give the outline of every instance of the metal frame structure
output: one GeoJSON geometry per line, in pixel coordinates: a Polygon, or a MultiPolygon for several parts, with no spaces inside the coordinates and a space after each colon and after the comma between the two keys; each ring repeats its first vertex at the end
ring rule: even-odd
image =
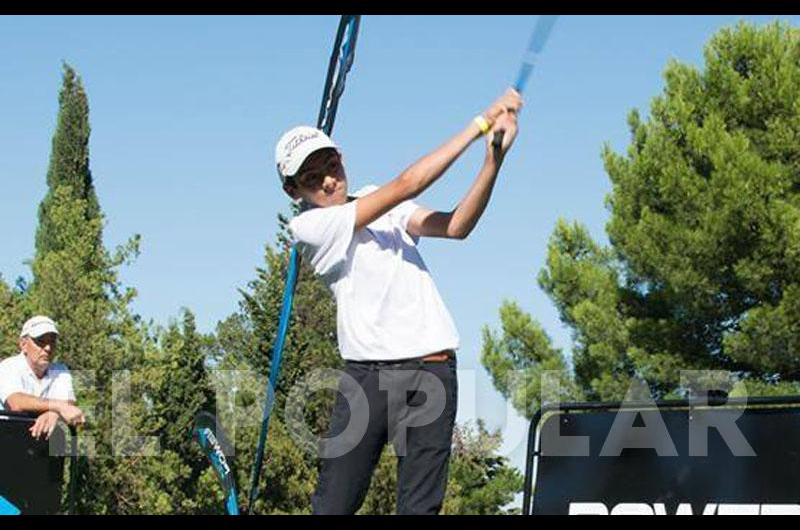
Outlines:
{"type": "MultiPolygon", "coordinates": [[[[72,426],[68,426],[70,451],[69,454],[69,473],[68,496],[67,514],[74,514],[76,502],[76,487],[78,452],[78,437],[76,428],[72,426]]],[[[36,419],[36,415],[25,413],[14,412],[5,410],[0,410],[0,418],[10,421],[15,421],[27,423],[34,423],[36,419]]]]}
{"type": "Polygon", "coordinates": [[[800,396],[757,397],[743,398],[729,398],[710,395],[707,399],[661,400],[642,402],[572,402],[553,405],[546,405],[538,410],[531,419],[528,434],[522,508],[522,515],[530,515],[532,511],[532,495],[536,473],[535,469],[537,460],[541,455],[537,442],[541,421],[546,415],[575,412],[634,410],[691,409],[712,407],[725,408],[746,408],[772,406],[800,406],[800,396]]]}

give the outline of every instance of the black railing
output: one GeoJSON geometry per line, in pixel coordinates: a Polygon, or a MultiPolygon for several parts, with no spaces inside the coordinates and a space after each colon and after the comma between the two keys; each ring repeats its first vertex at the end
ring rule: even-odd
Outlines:
{"type": "MultiPolygon", "coordinates": [[[[76,499],[78,448],[78,435],[75,427],[70,426],[66,429],[69,434],[69,443],[65,445],[65,449],[68,445],[69,451],[65,455],[69,461],[69,480],[67,488],[67,508],[66,513],[71,514],[75,513],[76,499]]],[[[16,412],[5,410],[0,410],[0,421],[26,424],[31,425],[34,423],[38,415],[34,414],[16,412]]]]}

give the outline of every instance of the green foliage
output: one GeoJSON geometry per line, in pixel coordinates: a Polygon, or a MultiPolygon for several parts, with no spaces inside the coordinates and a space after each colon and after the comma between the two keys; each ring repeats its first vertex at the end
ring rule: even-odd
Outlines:
{"type": "MultiPolygon", "coordinates": [[[[310,511],[310,499],[314,489],[317,471],[315,457],[288,434],[284,424],[284,411],[287,393],[315,369],[336,368],[342,365],[336,346],[335,304],[329,291],[306,265],[302,265],[296,287],[291,325],[285,343],[281,373],[272,415],[264,468],[259,484],[260,495],[253,509],[253,513],[306,513],[310,511]]],[[[212,355],[219,370],[254,370],[247,382],[236,382],[242,390],[235,400],[241,409],[235,417],[236,460],[247,464],[238,466],[237,478],[241,488],[240,504],[245,505],[250,481],[250,467],[254,459],[260,424],[261,413],[273,346],[277,331],[289,254],[287,246],[286,218],[280,217],[279,250],[268,246],[265,250],[265,267],[257,269],[257,277],[242,291],[239,311],[219,323],[216,334],[216,352],[212,355]]],[[[317,392],[306,400],[304,413],[306,425],[318,436],[324,435],[334,394],[327,392],[317,392]]]]}
{"type": "Polygon", "coordinates": [[[18,351],[18,337],[22,324],[26,318],[26,313],[23,306],[24,300],[22,293],[11,289],[5,282],[0,274],[0,355],[4,356],[18,351]]]}
{"type": "Polygon", "coordinates": [[[510,515],[519,513],[519,509],[509,507],[516,493],[522,490],[523,478],[520,472],[509,465],[507,458],[498,455],[502,440],[499,431],[489,432],[480,419],[474,429],[471,425],[457,426],[454,434],[453,453],[450,466],[450,479],[443,509],[443,514],[454,515],[510,515]]]}
{"type": "MultiPolygon", "coordinates": [[[[539,284],[553,300],[564,323],[572,329],[574,381],[583,396],[590,399],[620,399],[633,377],[646,379],[654,397],[685,395],[690,390],[681,384],[680,370],[729,370],[750,389],[759,393],[794,392],[800,366],[796,350],[800,240],[800,31],[778,22],[761,28],[743,23],[716,33],[705,49],[703,69],[671,61],[664,72],[665,88],[651,103],[649,119],[642,119],[636,110],[630,113],[631,144],[623,156],[605,146],[602,156],[613,187],[606,201],[611,214],[607,229],[611,247],[600,248],[580,224],[559,221],[549,243],[546,268],[540,273],[539,284]]],[[[547,366],[561,366],[561,356],[532,322],[526,326],[538,339],[519,348],[514,343],[520,332],[510,324],[512,309],[502,306],[503,336],[485,333],[484,362],[497,382],[510,367],[526,370],[531,378],[547,366]]],[[[515,400],[516,409],[530,417],[533,408],[515,400]]]]}
{"type": "Polygon", "coordinates": [[[112,439],[111,382],[114,371],[133,367],[142,346],[141,334],[135,317],[128,312],[127,306],[134,294],[132,290],[123,290],[117,279],[117,260],[125,260],[137,251],[135,238],[115,256],[109,255],[102,243],[103,217],[98,205],[89,168],[88,144],[89,140],[88,103],[81,81],[71,67],[65,65],[62,88],[59,97],[59,112],[48,173],[48,193],[40,205],[36,244],[36,254],[32,263],[33,281],[25,296],[29,312],[49,315],[58,322],[61,334],[58,355],[75,373],[77,392],[81,405],[88,413],[89,425],[82,436],[86,444],[93,444],[91,459],[83,461],[78,474],[79,510],[92,512],[123,511],[117,504],[117,489],[108,486],[121,476],[116,470],[117,463],[112,456],[112,439]]]}
{"type": "MultiPolygon", "coordinates": [[[[50,210],[59,205],[63,197],[56,194],[59,188],[67,187],[68,191],[61,190],[67,197],[87,201],[79,213],[86,222],[98,219],[101,215],[89,166],[89,138],[90,134],[88,100],[80,78],[71,66],[64,64],[62,86],[59,96],[59,110],[56,129],[52,142],[50,163],[47,175],[48,195],[41,203],[39,209],[39,224],[36,236],[36,247],[38,253],[61,250],[69,244],[59,226],[53,225],[54,216],[50,210]]],[[[94,233],[93,243],[96,248],[102,245],[100,234],[94,233]]]]}
{"type": "Polygon", "coordinates": [[[571,381],[565,359],[561,352],[551,347],[551,341],[539,324],[534,321],[513,302],[505,301],[500,310],[502,334],[495,333],[485,327],[483,331],[483,345],[482,362],[489,371],[495,386],[518,410],[526,410],[531,416],[540,406],[542,401],[552,401],[558,399],[574,398],[577,391],[571,381]],[[552,383],[549,388],[542,388],[542,380],[546,373],[552,383]]]}

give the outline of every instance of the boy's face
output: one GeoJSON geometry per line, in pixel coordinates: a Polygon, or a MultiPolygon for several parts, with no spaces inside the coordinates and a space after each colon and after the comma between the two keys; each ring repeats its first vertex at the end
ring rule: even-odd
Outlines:
{"type": "Polygon", "coordinates": [[[284,190],[295,199],[302,199],[317,206],[322,207],[344,204],[347,200],[347,181],[346,176],[339,153],[334,149],[326,148],[313,153],[304,161],[293,181],[284,184],[284,190]]]}

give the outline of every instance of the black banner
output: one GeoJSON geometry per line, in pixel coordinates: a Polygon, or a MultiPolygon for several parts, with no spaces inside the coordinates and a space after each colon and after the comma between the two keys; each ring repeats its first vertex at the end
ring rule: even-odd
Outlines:
{"type": "Polygon", "coordinates": [[[61,508],[62,485],[64,474],[64,457],[66,446],[66,434],[61,427],[56,428],[49,441],[32,439],[29,430],[35,419],[7,413],[0,411],[0,513],[43,514],[54,514],[59,512],[61,508]]]}
{"type": "Polygon", "coordinates": [[[539,432],[538,453],[533,455],[533,514],[741,514],[800,514],[800,409],[784,406],[768,408],[686,408],[682,410],[629,410],[556,413],[546,419],[539,432]]]}

